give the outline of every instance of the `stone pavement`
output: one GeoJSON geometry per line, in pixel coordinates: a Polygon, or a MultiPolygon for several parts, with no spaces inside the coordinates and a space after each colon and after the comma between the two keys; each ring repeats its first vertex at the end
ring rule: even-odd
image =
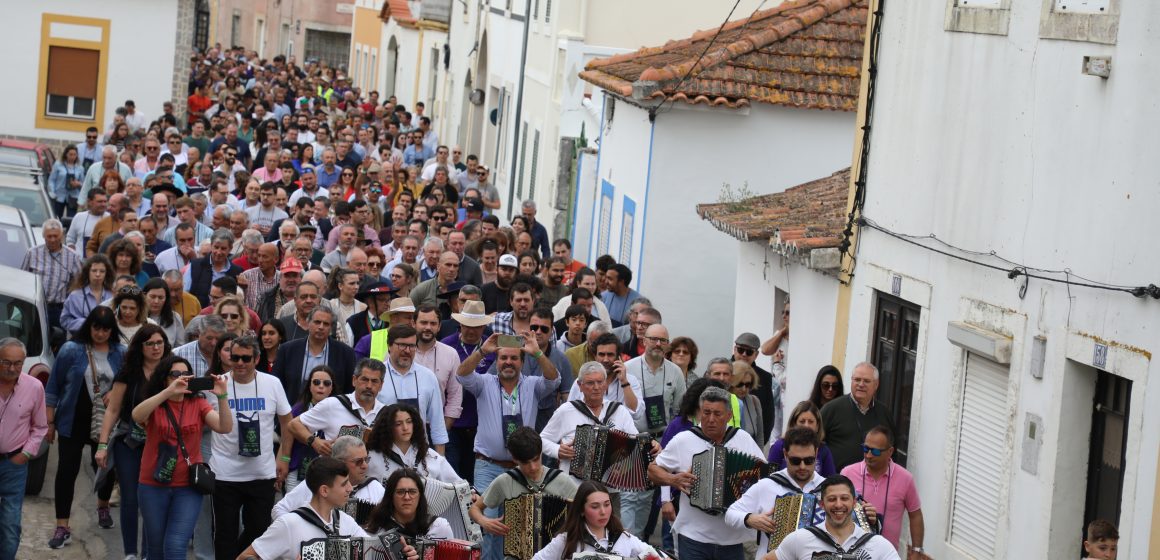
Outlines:
{"type": "MultiPolygon", "coordinates": [[[[86,463],[78,477],[71,517],[72,541],[61,549],[51,550],[47,544],[55,528],[54,485],[57,462],[57,451],[54,445],[49,451],[50,456],[43,489],[38,496],[26,496],[23,504],[21,544],[16,556],[17,560],[122,560],[119,528],[102,529],[97,526],[95,494],[92,490],[92,472],[86,463]]],[[[118,521],[119,512],[117,508],[112,509],[113,518],[118,521]]]]}

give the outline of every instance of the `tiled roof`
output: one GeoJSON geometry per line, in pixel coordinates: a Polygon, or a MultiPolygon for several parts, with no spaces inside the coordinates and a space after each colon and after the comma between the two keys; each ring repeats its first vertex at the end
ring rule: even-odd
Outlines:
{"type": "Polygon", "coordinates": [[[417,22],[410,9],[407,0],[387,0],[382,6],[379,17],[384,23],[393,18],[397,21],[400,26],[407,27],[415,27],[417,22]]]}
{"type": "Polygon", "coordinates": [[[671,41],[660,47],[643,48],[634,52],[591,61],[580,75],[582,79],[622,96],[644,101],[670,97],[682,101],[716,106],[743,107],[755,102],[806,108],[856,111],[865,29],[868,14],[867,0],[792,0],[727,24],[698,64],[697,59],[717,32],[716,27],[699,32],[686,39],[671,41]]]}
{"type": "Polygon", "coordinates": [[[699,204],[696,213],[720,230],[743,241],[769,240],[781,252],[808,252],[815,249],[839,247],[846,221],[850,168],[846,168],[830,176],[792,187],[783,192],[752,197],[733,203],[699,204]]]}

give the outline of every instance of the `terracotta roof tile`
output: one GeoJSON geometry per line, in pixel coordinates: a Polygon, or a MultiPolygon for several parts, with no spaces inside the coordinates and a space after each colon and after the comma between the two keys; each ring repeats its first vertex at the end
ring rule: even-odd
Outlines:
{"type": "Polygon", "coordinates": [[[699,204],[696,213],[720,230],[743,241],[756,241],[770,239],[775,244],[791,250],[808,252],[813,249],[839,247],[846,219],[850,171],[849,167],[830,176],[792,187],[783,192],[752,197],[733,203],[699,204]]]}
{"type": "Polygon", "coordinates": [[[386,22],[393,18],[397,21],[399,25],[406,27],[415,27],[417,21],[410,10],[407,0],[387,0],[382,7],[379,16],[382,21],[386,22]]]}
{"type": "Polygon", "coordinates": [[[707,52],[705,47],[717,32],[716,28],[702,30],[685,39],[670,41],[663,46],[643,48],[637,51],[591,61],[580,74],[581,78],[618,95],[643,100],[673,99],[716,106],[741,107],[754,102],[807,108],[856,111],[867,10],[867,0],[791,0],[771,9],[728,23],[707,52]]]}

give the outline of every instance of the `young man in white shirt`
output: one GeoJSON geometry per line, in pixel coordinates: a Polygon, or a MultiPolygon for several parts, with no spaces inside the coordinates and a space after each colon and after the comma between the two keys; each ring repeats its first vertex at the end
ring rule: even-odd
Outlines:
{"type": "MultiPolygon", "coordinates": [[[[723,515],[713,515],[693,506],[687,495],[698,478],[691,472],[693,455],[721,446],[758,458],[763,456],[762,451],[748,434],[741,430],[727,426],[731,417],[729,393],[719,387],[709,387],[702,393],[699,402],[699,426],[676,435],[648,468],[648,473],[653,483],[681,491],[679,512],[672,529],[677,534],[681,560],[744,560],[743,544],[753,538],[751,530],[727,526],[723,515]]],[[[668,489],[662,487],[661,498],[662,504],[670,501],[668,489]]]]}
{"type": "Polygon", "coordinates": [[[846,476],[835,475],[826,479],[819,487],[820,497],[826,516],[825,521],[816,525],[796,530],[784,539],[774,553],[766,554],[762,560],[809,560],[819,553],[840,552],[871,560],[900,560],[898,553],[886,538],[878,534],[868,533],[854,521],[853,513],[856,502],[854,485],[846,476]]]}
{"type": "Polygon", "coordinates": [[[213,500],[215,556],[219,558],[231,558],[255,540],[270,524],[275,488],[285,480],[288,470],[288,463],[275,460],[270,444],[275,437],[274,422],[279,422],[281,431],[281,449],[290,449],[291,441],[288,428],[291,410],[280,380],[269,374],[255,371],[259,348],[255,337],[247,336],[234,340],[230,358],[235,367],[225,374],[230,393],[226,404],[235,419],[230,433],[213,435],[210,465],[216,476],[213,500]],[[244,524],[245,529],[239,536],[239,528],[244,524]]]}
{"type": "MultiPolygon", "coordinates": [[[[372,477],[368,477],[368,455],[365,444],[360,438],[348,435],[337,438],[331,448],[331,457],[343,462],[349,470],[349,479],[352,486],[352,495],[340,508],[345,512],[353,516],[360,525],[365,524],[373,507],[383,500],[384,489],[380,481],[372,477]]],[[[312,495],[308,485],[300,484],[285,495],[273,508],[272,517],[276,519],[310,503],[312,495]]]]}

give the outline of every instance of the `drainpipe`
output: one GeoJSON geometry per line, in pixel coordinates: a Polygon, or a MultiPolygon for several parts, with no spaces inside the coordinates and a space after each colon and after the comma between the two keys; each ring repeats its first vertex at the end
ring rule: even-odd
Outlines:
{"type": "Polygon", "coordinates": [[[526,4],[519,78],[514,119],[513,142],[511,171],[509,175],[508,220],[513,217],[513,209],[518,206],[515,200],[515,184],[519,162],[519,155],[520,129],[522,108],[526,71],[526,63],[530,25],[532,0],[526,0],[526,4]]]}

